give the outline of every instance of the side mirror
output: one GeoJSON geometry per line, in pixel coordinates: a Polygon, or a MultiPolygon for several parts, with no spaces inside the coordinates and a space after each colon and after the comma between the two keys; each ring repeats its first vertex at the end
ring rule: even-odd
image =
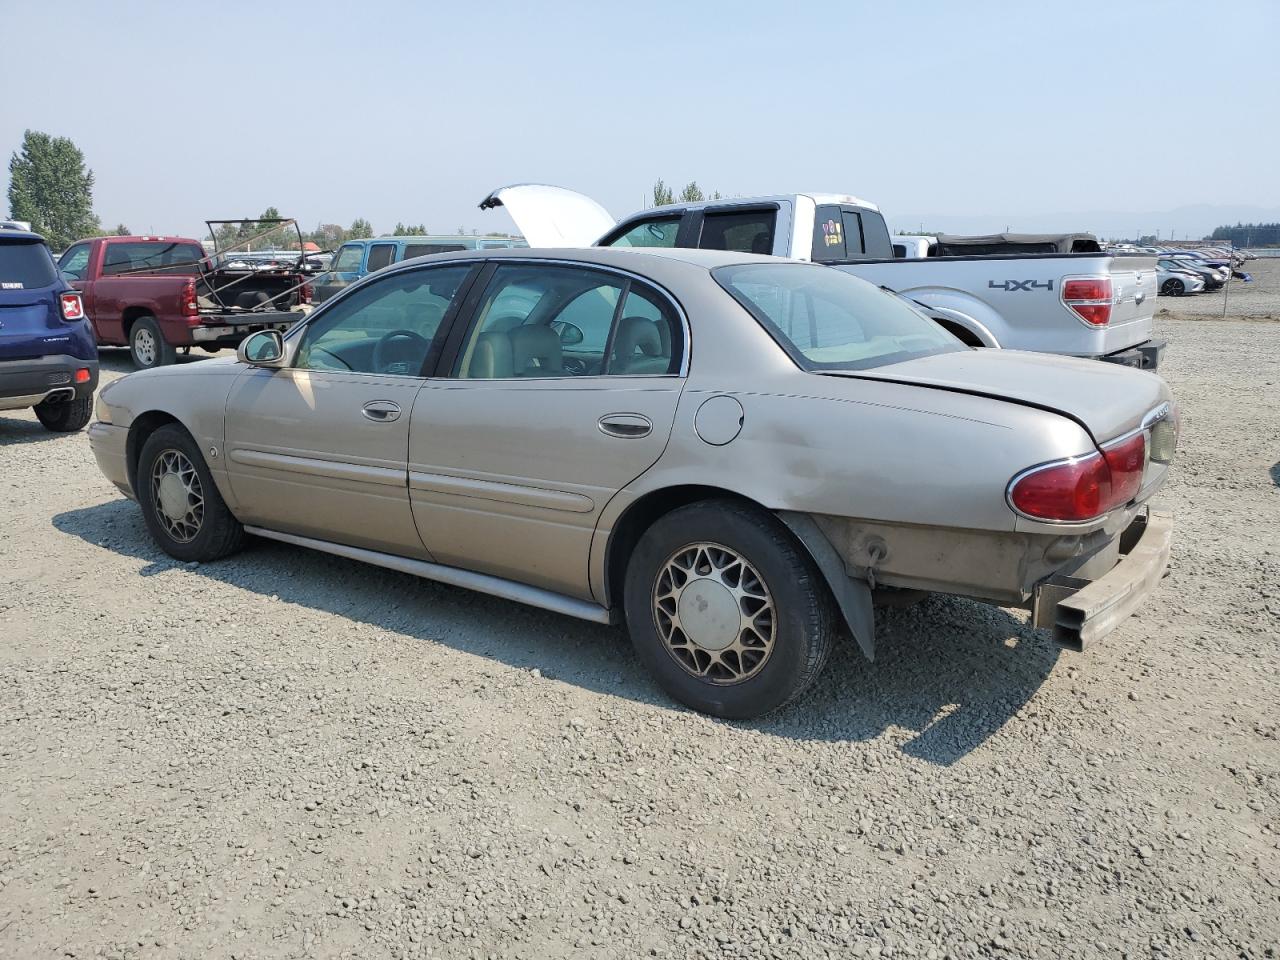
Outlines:
{"type": "Polygon", "coordinates": [[[281,365],[284,355],[283,337],[278,330],[263,330],[251,334],[240,343],[237,349],[237,358],[240,362],[255,366],[270,367],[281,365]]]}
{"type": "Polygon", "coordinates": [[[584,332],[576,324],[560,321],[553,324],[556,329],[562,345],[567,346],[572,346],[580,344],[584,341],[585,337],[584,332]]]}

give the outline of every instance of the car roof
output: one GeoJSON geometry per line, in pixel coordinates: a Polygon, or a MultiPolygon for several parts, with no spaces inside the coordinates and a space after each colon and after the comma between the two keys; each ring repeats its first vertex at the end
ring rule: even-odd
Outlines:
{"type": "Polygon", "coordinates": [[[718,208],[734,206],[749,207],[793,201],[798,197],[807,197],[817,205],[833,204],[838,205],[849,205],[872,211],[880,212],[875,204],[852,195],[844,194],[807,192],[807,193],[744,197],[724,197],[699,201],[679,202],[645,209],[626,216],[619,224],[639,218],[664,214],[673,215],[714,206],[718,208]]]}
{"type": "Polygon", "coordinates": [[[5,228],[0,230],[0,241],[12,241],[22,243],[46,242],[43,236],[32,231],[24,231],[5,228]]]}
{"type": "Polygon", "coordinates": [[[573,261],[629,269],[644,270],[644,260],[654,264],[663,263],[679,263],[701,267],[707,270],[732,264],[757,263],[806,263],[801,261],[773,256],[718,250],[683,248],[652,248],[575,247],[571,248],[505,248],[457,251],[430,255],[431,262],[478,259],[545,260],[573,261]]]}

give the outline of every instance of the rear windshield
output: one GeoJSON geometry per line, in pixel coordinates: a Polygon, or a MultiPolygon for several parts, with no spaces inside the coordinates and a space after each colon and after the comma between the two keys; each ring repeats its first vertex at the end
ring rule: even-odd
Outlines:
{"type": "Polygon", "coordinates": [[[901,298],[838,269],[812,264],[781,263],[732,265],[712,270],[713,277],[767,329],[798,365],[810,371],[866,369],[931,355],[968,349],[901,298]]]}
{"type": "Polygon", "coordinates": [[[37,241],[13,242],[0,240],[0,290],[31,289],[44,288],[53,285],[58,275],[50,253],[45,244],[37,241]]]}
{"type": "Polygon", "coordinates": [[[103,275],[151,272],[190,274],[197,272],[196,263],[204,257],[203,249],[197,244],[160,241],[140,241],[136,242],[112,242],[106,246],[102,271],[103,275]]]}

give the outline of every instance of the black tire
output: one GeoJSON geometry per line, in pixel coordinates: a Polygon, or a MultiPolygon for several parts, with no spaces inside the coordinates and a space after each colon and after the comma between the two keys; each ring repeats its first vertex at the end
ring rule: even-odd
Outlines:
{"type": "MultiPolygon", "coordinates": [[[[624,605],[629,632],[638,656],[669,695],[697,711],[726,719],[747,720],[777,710],[801,695],[817,678],[829,655],[837,624],[833,599],[812,559],[777,518],[762,510],[731,501],[705,501],[677,509],[656,521],[642,536],[630,558],[626,575],[624,605]],[[663,636],[677,636],[679,628],[672,632],[674,620],[657,612],[669,565],[705,544],[736,555],[756,575],[772,605],[772,644],[764,658],[751,667],[749,655],[725,652],[741,669],[741,679],[731,678],[732,670],[699,647],[685,646],[678,651],[663,636]],[[704,660],[713,665],[700,677],[693,672],[704,660]],[[718,683],[711,675],[715,669],[723,671],[718,683]]],[[[695,610],[707,611],[708,604],[703,595],[692,595],[695,610]]],[[[666,598],[672,609],[683,610],[683,586],[679,599],[666,598]]],[[[731,601],[745,617],[746,597],[731,601]]]]}
{"type": "Polygon", "coordinates": [[[1161,293],[1167,296],[1183,296],[1185,292],[1185,286],[1183,282],[1176,278],[1171,278],[1165,282],[1162,288],[1161,293]]]}
{"type": "Polygon", "coordinates": [[[175,363],[176,358],[176,350],[174,346],[165,341],[157,321],[153,316],[145,315],[136,320],[130,330],[130,352],[135,368],[142,370],[175,363]]]}
{"type": "Polygon", "coordinates": [[[169,424],[158,429],[149,436],[143,446],[136,471],[135,491],[147,527],[156,542],[165,552],[179,560],[207,562],[223,558],[239,549],[245,540],[244,528],[232,514],[219,494],[199,448],[188,432],[180,426],[169,424]],[[199,516],[175,532],[175,521],[169,518],[157,500],[156,480],[157,463],[162,457],[170,464],[178,456],[184,458],[197,480],[202,509],[199,516]],[[184,540],[182,533],[192,533],[184,540]]]}
{"type": "Polygon", "coordinates": [[[84,428],[92,417],[93,397],[87,397],[58,402],[45,401],[33,408],[39,421],[49,430],[55,432],[75,432],[84,428]]]}

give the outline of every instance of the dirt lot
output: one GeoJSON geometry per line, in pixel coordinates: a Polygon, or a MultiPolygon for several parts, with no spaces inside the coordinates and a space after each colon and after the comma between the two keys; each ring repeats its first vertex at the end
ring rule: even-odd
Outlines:
{"type": "MultiPolygon", "coordinates": [[[[26,413],[0,417],[0,957],[220,957],[1274,957],[1280,936],[1280,674],[1280,322],[1186,321],[1168,315],[1159,324],[1170,343],[1165,372],[1183,404],[1184,443],[1165,499],[1179,523],[1172,572],[1148,606],[1094,650],[1067,654],[1027,627],[1025,613],[941,598],[880,616],[876,664],[842,647],[813,694],[765,723],[726,725],[673,707],[639,669],[621,633],[279,544],[257,543],[230,562],[186,568],[152,546],[136,509],[98,475],[85,436],[51,437],[26,413]]],[[[1257,267],[1256,316],[1278,316],[1279,263],[1257,267]]],[[[1212,304],[1206,296],[1170,303],[1183,316],[1212,304]]]]}

